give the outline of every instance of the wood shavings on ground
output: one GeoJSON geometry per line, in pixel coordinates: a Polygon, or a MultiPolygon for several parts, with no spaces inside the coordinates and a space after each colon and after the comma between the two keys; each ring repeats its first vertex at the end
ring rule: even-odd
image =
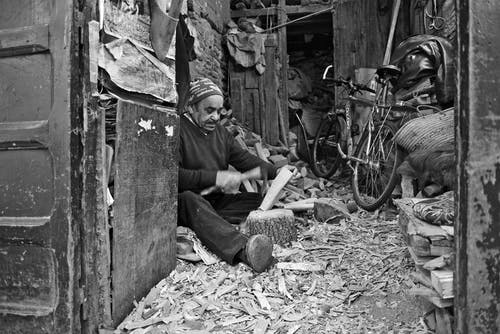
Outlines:
{"type": "Polygon", "coordinates": [[[396,221],[377,218],[382,215],[359,211],[353,221],[342,220],[336,224],[320,223],[306,216],[300,225],[299,240],[286,248],[278,246],[274,248],[275,263],[269,270],[261,274],[256,274],[243,264],[231,266],[221,261],[209,266],[202,263],[194,264],[179,260],[176,270],[151,290],[153,295],[146,297],[120,326],[116,333],[274,333],[278,334],[293,333],[429,333],[422,320],[426,305],[407,292],[414,285],[409,276],[413,267],[396,221]]]}

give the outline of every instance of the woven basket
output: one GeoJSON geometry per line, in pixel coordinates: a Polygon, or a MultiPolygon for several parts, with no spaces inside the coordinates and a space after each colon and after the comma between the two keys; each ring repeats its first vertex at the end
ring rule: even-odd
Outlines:
{"type": "Polygon", "coordinates": [[[437,113],[413,119],[403,125],[396,134],[395,139],[398,144],[409,152],[420,151],[434,151],[439,148],[453,146],[455,141],[454,122],[454,117],[455,109],[451,108],[437,113]]]}

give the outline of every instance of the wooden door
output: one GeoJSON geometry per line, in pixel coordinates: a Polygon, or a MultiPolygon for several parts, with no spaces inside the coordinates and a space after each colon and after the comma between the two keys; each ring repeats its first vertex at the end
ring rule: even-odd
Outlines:
{"type": "Polygon", "coordinates": [[[0,256],[0,333],[74,333],[79,331],[80,304],[78,282],[78,250],[77,246],[79,225],[77,220],[80,197],[78,186],[79,173],[78,98],[73,87],[77,85],[78,55],[73,23],[73,1],[25,0],[0,0],[0,256]]]}
{"type": "Polygon", "coordinates": [[[280,75],[278,42],[276,34],[271,34],[267,36],[265,43],[265,49],[266,71],[260,76],[254,68],[245,68],[235,63],[232,59],[230,62],[230,89],[231,103],[234,117],[244,125],[249,128],[254,132],[262,136],[265,142],[273,145],[277,145],[280,138],[280,125],[279,121],[280,103],[278,80],[280,75]]]}

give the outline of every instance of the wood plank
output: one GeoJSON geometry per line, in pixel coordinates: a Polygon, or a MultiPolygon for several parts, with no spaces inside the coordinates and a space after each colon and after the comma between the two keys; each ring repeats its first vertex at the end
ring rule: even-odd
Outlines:
{"type": "Polygon", "coordinates": [[[433,270],[430,272],[431,280],[433,287],[441,297],[445,299],[449,299],[454,297],[453,286],[453,279],[454,275],[452,270],[442,270],[433,270]]]}
{"type": "Polygon", "coordinates": [[[259,109],[260,111],[259,97],[259,93],[258,89],[247,89],[244,94],[247,100],[245,111],[245,118],[250,125],[250,129],[254,132],[260,135],[262,134],[261,129],[260,116],[259,109]]]}
{"type": "Polygon", "coordinates": [[[279,112],[278,108],[279,98],[278,89],[276,60],[277,46],[277,35],[268,35],[266,42],[266,52],[265,56],[266,62],[266,70],[263,75],[264,97],[265,102],[264,106],[265,114],[265,120],[267,127],[267,136],[265,139],[266,143],[273,145],[279,145],[279,135],[280,131],[278,113],[279,112]]]}
{"type": "Polygon", "coordinates": [[[440,227],[426,223],[417,218],[413,215],[412,202],[410,198],[405,200],[397,200],[396,203],[399,209],[399,219],[398,221],[403,235],[407,243],[413,250],[417,256],[439,256],[449,254],[454,251],[454,245],[453,241],[448,233],[440,227]]]}
{"type": "Polygon", "coordinates": [[[231,18],[248,17],[261,16],[272,15],[276,15],[277,11],[276,8],[270,7],[268,8],[251,9],[233,10],[231,12],[231,18]]]}
{"type": "Polygon", "coordinates": [[[30,54],[47,51],[49,50],[49,29],[47,24],[43,25],[39,25],[22,27],[21,28],[5,29],[0,31],[0,57],[9,57],[30,54]]]}
{"type": "MultiPolygon", "coordinates": [[[[289,117],[288,110],[288,89],[287,85],[288,81],[288,62],[287,39],[287,31],[286,26],[282,28],[278,29],[278,38],[280,54],[279,56],[281,65],[280,76],[279,96],[280,98],[279,117],[281,133],[281,139],[286,146],[288,146],[289,117]]],[[[287,22],[288,18],[286,14],[283,10],[278,10],[278,24],[283,24],[287,22]]],[[[279,8],[286,8],[286,0],[279,0],[279,8]]]]}
{"type": "Polygon", "coordinates": [[[232,61],[230,61],[230,85],[231,103],[231,107],[233,111],[233,116],[239,121],[243,124],[247,126],[246,121],[244,109],[243,84],[241,77],[240,79],[240,74],[233,71],[234,66],[231,65],[232,61]]]}
{"type": "Polygon", "coordinates": [[[453,300],[451,299],[446,299],[440,298],[440,297],[434,289],[426,288],[427,287],[424,287],[420,288],[412,288],[409,292],[410,294],[424,298],[435,306],[439,308],[443,308],[452,307],[453,305],[453,300]]]}
{"type": "MultiPolygon", "coordinates": [[[[268,142],[269,138],[269,121],[266,107],[265,92],[268,88],[264,84],[264,80],[263,76],[260,76],[258,82],[259,86],[258,91],[258,97],[259,101],[258,108],[259,106],[258,112],[260,124],[261,129],[260,134],[264,142],[268,142]]],[[[266,71],[267,73],[267,68],[266,71]]]]}
{"type": "MultiPolygon", "coordinates": [[[[251,68],[244,71],[245,84],[245,88],[250,89],[258,89],[259,87],[259,81],[261,77],[253,68],[251,68]]],[[[267,66],[270,64],[266,64],[266,73],[268,70],[267,66]]]]}
{"type": "Polygon", "coordinates": [[[113,319],[116,325],[126,316],[133,307],[132,302],[147,294],[150,288],[167,275],[175,266],[176,243],[175,239],[177,220],[177,150],[179,123],[178,114],[172,109],[151,109],[123,101],[118,102],[117,126],[115,190],[115,214],[113,230],[113,319]]]}
{"type": "Polygon", "coordinates": [[[84,309],[86,316],[96,328],[100,325],[111,326],[111,283],[110,279],[111,273],[111,249],[108,216],[108,207],[106,200],[107,181],[105,164],[106,158],[105,112],[98,112],[97,98],[90,99],[87,110],[87,126],[84,135],[85,144],[84,149],[83,175],[84,193],[82,203],[84,219],[84,227],[82,232],[84,265],[81,278],[87,298],[84,309]]]}
{"type": "MultiPolygon", "coordinates": [[[[231,18],[248,17],[275,15],[280,11],[275,7],[269,7],[267,8],[252,9],[232,10],[231,13],[231,18]]],[[[284,6],[286,14],[309,14],[314,13],[331,8],[331,5],[313,4],[308,5],[296,5],[284,6]]]]}

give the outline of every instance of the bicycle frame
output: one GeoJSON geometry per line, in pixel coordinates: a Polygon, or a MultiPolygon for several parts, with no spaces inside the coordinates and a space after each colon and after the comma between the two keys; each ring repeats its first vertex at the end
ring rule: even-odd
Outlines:
{"type": "MultiPolygon", "coordinates": [[[[345,108],[347,140],[347,153],[343,152],[341,145],[337,142],[337,149],[340,155],[344,160],[348,160],[348,166],[352,169],[351,161],[358,162],[362,164],[369,165],[370,168],[377,169],[380,167],[378,162],[373,162],[366,159],[364,160],[353,156],[354,151],[353,146],[353,138],[351,133],[352,123],[352,118],[351,103],[356,101],[353,93],[349,93],[349,100],[346,104],[345,108]]],[[[361,131],[362,134],[368,127],[368,143],[366,148],[367,152],[367,156],[371,148],[372,138],[372,134],[375,127],[373,118],[373,114],[378,112],[378,107],[377,102],[381,97],[384,92],[385,82],[383,82],[381,87],[378,91],[376,95],[374,104],[371,108],[369,114],[368,121],[365,125],[361,131]]]]}

